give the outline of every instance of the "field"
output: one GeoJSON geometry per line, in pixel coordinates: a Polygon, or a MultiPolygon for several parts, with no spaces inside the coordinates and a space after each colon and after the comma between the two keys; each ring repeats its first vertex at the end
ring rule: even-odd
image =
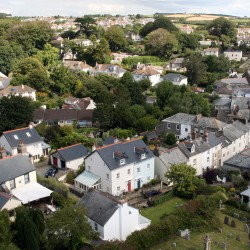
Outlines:
{"type": "Polygon", "coordinates": [[[215,15],[199,14],[169,14],[165,16],[168,16],[166,17],[173,18],[183,18],[187,21],[210,21],[220,17],[221,16],[215,15]]]}

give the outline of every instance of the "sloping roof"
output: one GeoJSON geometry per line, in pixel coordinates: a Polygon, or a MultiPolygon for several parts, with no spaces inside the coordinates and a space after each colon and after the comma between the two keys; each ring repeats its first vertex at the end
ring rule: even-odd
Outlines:
{"type": "Polygon", "coordinates": [[[52,155],[56,157],[59,153],[60,157],[57,157],[67,162],[70,161],[84,157],[88,154],[88,149],[86,147],[79,143],[80,144],[77,144],[62,148],[57,150],[57,152],[53,154],[52,155]]]}
{"type": "Polygon", "coordinates": [[[170,63],[175,64],[182,64],[183,63],[185,59],[183,58],[176,58],[172,60],[171,59],[170,63]]]}
{"type": "Polygon", "coordinates": [[[241,126],[240,122],[236,122],[232,124],[230,124],[226,127],[223,130],[223,135],[231,141],[234,141],[242,136],[246,133],[247,128],[242,127],[245,126],[242,124],[241,126]]]}
{"type": "Polygon", "coordinates": [[[23,85],[15,86],[10,85],[8,86],[3,90],[1,92],[2,95],[7,95],[15,93],[33,92],[37,91],[36,90],[26,85],[23,85]]]}
{"type": "Polygon", "coordinates": [[[174,115],[164,119],[164,120],[161,121],[164,122],[172,122],[185,124],[189,125],[187,124],[192,124],[195,118],[195,115],[192,115],[184,113],[178,113],[174,115]]]}
{"type": "Polygon", "coordinates": [[[116,211],[118,208],[118,204],[119,204],[118,200],[110,194],[102,192],[102,191],[94,189],[90,189],[87,193],[85,193],[81,200],[77,203],[77,205],[84,206],[86,209],[86,214],[89,218],[97,223],[102,226],[104,226],[113,215],[116,211]]]}
{"type": "Polygon", "coordinates": [[[218,81],[222,82],[220,83],[229,84],[239,84],[248,85],[248,82],[246,78],[244,77],[242,78],[224,78],[218,81]]]}
{"type": "Polygon", "coordinates": [[[87,62],[79,61],[75,61],[65,60],[64,63],[65,66],[70,68],[72,70],[81,70],[93,68],[89,65],[85,63],[87,62]]]}
{"type": "Polygon", "coordinates": [[[114,142],[119,142],[116,140],[118,139],[112,136],[111,136],[107,138],[103,141],[103,145],[108,145],[116,143],[114,142]]]}
{"type": "Polygon", "coordinates": [[[6,203],[11,199],[13,198],[13,197],[5,193],[0,192],[0,211],[2,207],[3,208],[6,203]]]}
{"type": "Polygon", "coordinates": [[[52,121],[57,122],[63,120],[63,121],[68,120],[74,120],[78,121],[83,120],[87,120],[92,121],[93,117],[93,110],[84,110],[66,109],[36,109],[34,112],[33,116],[33,120],[36,121],[40,120],[49,122],[52,121]]]}
{"type": "Polygon", "coordinates": [[[160,72],[156,70],[152,67],[148,66],[147,66],[142,69],[138,69],[134,71],[133,70],[133,74],[143,75],[150,76],[155,75],[159,75],[160,73],[160,72]]]}
{"type": "Polygon", "coordinates": [[[115,153],[125,159],[125,165],[137,162],[140,162],[150,158],[154,157],[153,153],[151,151],[145,143],[140,139],[129,140],[131,141],[120,142],[98,148],[93,152],[97,152],[99,154],[110,170],[113,170],[118,168],[121,167],[118,158],[113,156],[115,153]],[[145,149],[145,153],[146,157],[145,159],[141,159],[141,155],[135,152],[135,148],[141,148],[145,149]]]}
{"type": "Polygon", "coordinates": [[[230,106],[231,102],[231,99],[229,98],[221,98],[214,100],[213,104],[216,106],[230,106]]]}
{"type": "MultiPolygon", "coordinates": [[[[17,147],[21,140],[25,145],[36,143],[39,142],[43,141],[42,140],[35,128],[31,127],[27,127],[25,128],[17,129],[3,132],[3,135],[6,139],[12,148],[15,147],[17,147]]],[[[1,145],[4,146],[6,145],[1,145]]]]}
{"type": "Polygon", "coordinates": [[[184,79],[187,79],[187,77],[181,74],[173,73],[169,73],[165,75],[161,78],[164,80],[179,82],[184,79]]]}
{"type": "Polygon", "coordinates": [[[98,176],[88,171],[85,171],[79,175],[75,178],[75,182],[76,181],[90,188],[98,181],[99,181],[101,177],[98,176]]]}
{"type": "Polygon", "coordinates": [[[0,161],[0,183],[8,181],[22,175],[26,174],[35,170],[35,168],[28,158],[28,156],[22,155],[19,154],[11,157],[7,157],[1,160],[0,161]]]}
{"type": "Polygon", "coordinates": [[[248,108],[250,105],[250,97],[239,97],[237,98],[233,98],[231,103],[231,107],[233,110],[233,106],[236,105],[241,109],[248,109],[248,108]]]}

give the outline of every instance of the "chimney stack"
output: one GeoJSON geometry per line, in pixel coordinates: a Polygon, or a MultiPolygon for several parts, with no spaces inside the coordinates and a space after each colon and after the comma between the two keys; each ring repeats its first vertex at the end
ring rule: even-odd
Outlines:
{"type": "Polygon", "coordinates": [[[24,155],[22,154],[27,154],[27,148],[23,141],[20,141],[19,145],[18,143],[17,151],[18,153],[24,155]]]}

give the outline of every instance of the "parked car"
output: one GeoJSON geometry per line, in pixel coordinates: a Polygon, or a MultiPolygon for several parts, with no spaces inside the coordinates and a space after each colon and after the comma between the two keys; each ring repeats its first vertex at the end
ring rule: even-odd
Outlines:
{"type": "Polygon", "coordinates": [[[162,193],[160,190],[152,190],[144,192],[144,198],[147,198],[158,195],[162,193]]]}
{"type": "Polygon", "coordinates": [[[45,175],[46,179],[47,178],[50,176],[51,177],[55,177],[56,173],[58,172],[58,168],[50,167],[47,171],[45,175]]]}

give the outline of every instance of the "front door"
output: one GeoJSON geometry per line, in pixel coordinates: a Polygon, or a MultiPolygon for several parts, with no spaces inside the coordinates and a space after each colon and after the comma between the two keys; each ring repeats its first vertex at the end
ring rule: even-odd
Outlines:
{"type": "Polygon", "coordinates": [[[139,178],[137,181],[137,187],[139,190],[141,186],[141,182],[139,178]]]}
{"type": "Polygon", "coordinates": [[[128,185],[128,192],[131,192],[131,181],[129,181],[127,185],[128,185]]]}
{"type": "Polygon", "coordinates": [[[55,157],[53,157],[53,165],[56,166],[57,166],[57,158],[55,157]]]}

